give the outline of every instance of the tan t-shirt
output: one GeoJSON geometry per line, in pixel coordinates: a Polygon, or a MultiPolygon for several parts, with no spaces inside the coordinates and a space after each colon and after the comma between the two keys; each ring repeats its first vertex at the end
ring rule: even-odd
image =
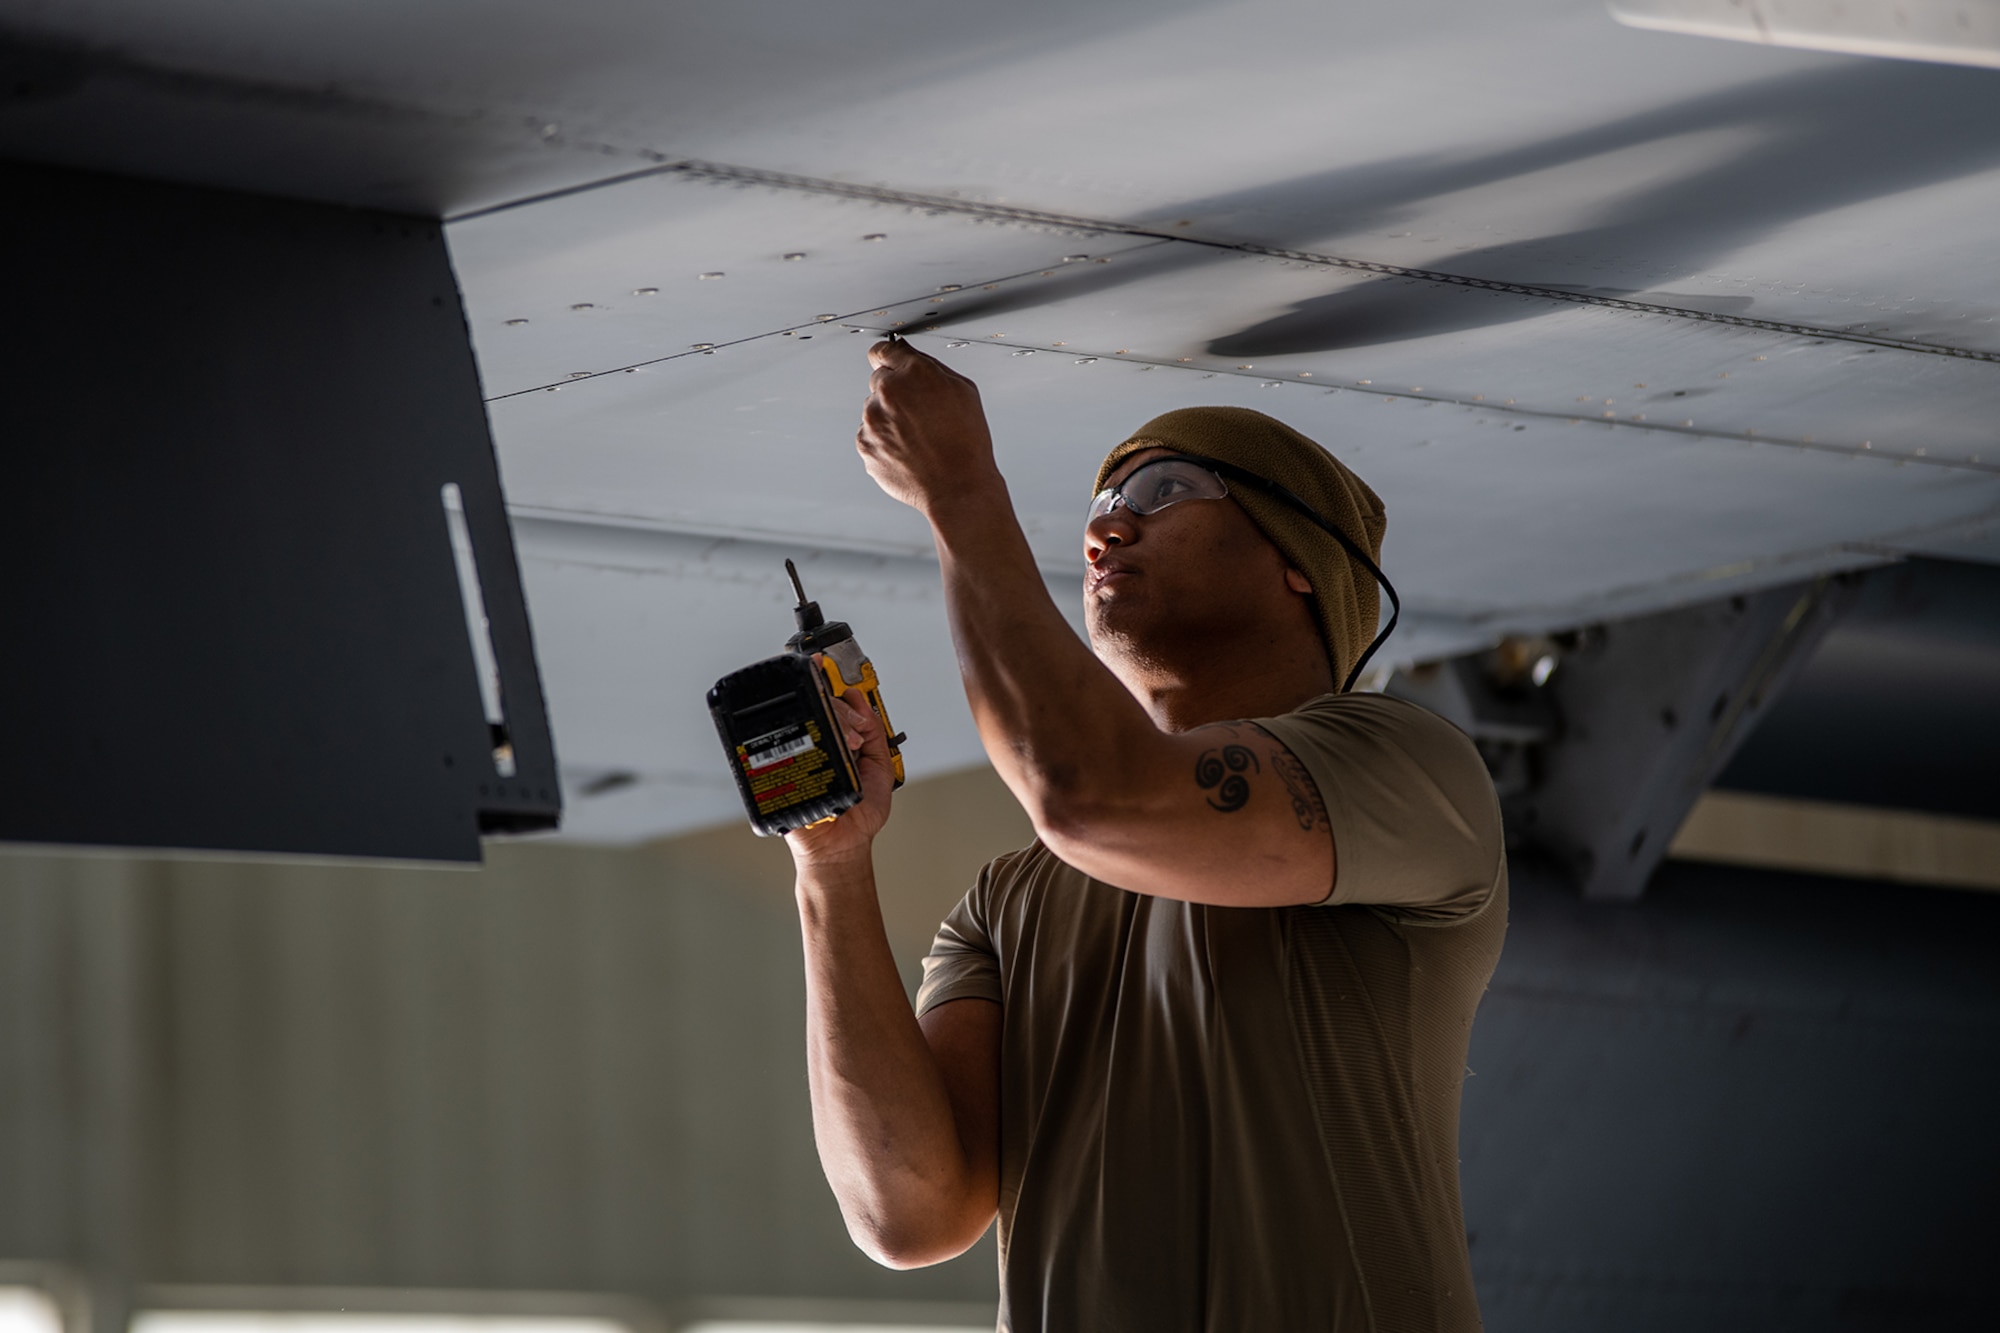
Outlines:
{"type": "Polygon", "coordinates": [[[1326,904],[1274,909],[1212,907],[1130,892],[1090,879],[1037,844],[995,860],[943,924],[926,962],[917,1010],[972,996],[1002,1003],[1000,1328],[1015,1333],[1124,1333],[1474,1330],[1479,1326],[1460,1209],[1456,1152],[1459,1101],[1469,1029],[1506,931],[1506,876],[1497,799],[1473,744],[1450,724],[1403,700],[1367,694],[1322,696],[1286,717],[1258,721],[1312,772],[1330,816],[1339,868],[1326,904]]]}

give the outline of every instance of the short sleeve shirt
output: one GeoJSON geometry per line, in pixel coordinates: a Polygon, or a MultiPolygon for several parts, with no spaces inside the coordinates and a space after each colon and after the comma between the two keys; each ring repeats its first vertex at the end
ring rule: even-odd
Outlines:
{"type": "Polygon", "coordinates": [[[925,965],[917,1010],[972,996],[1003,1005],[1001,1076],[1000,1328],[1012,1333],[1361,1330],[1452,1333],[1479,1328],[1457,1186],[1458,1109],[1469,1030],[1505,933],[1507,883],[1497,800],[1482,760],[1462,732],[1415,705],[1379,694],[1324,695],[1285,717],[1256,720],[1309,769],[1327,809],[1336,846],[1336,883],[1324,904],[1272,909],[1198,905],[1108,886],[1063,863],[1039,843],[993,861],[942,925],[925,965]]]}

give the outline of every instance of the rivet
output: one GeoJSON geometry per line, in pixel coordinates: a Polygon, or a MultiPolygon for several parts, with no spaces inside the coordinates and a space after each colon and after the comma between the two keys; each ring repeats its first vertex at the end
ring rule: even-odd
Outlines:
{"type": "Polygon", "coordinates": [[[809,340],[814,336],[810,334],[802,334],[797,334],[798,340],[809,340]]]}
{"type": "Polygon", "coordinates": [[[1607,398],[1602,401],[1607,405],[1611,405],[1614,403],[1614,399],[1607,398]]]}
{"type": "Polygon", "coordinates": [[[1047,270],[1039,272],[1041,277],[1053,276],[1053,271],[1047,270]]]}
{"type": "Polygon", "coordinates": [[[1074,365],[1083,365],[1094,364],[1098,358],[1092,357],[1084,357],[1075,359],[1074,365]]]}
{"type": "Polygon", "coordinates": [[[1473,395],[1473,401],[1484,401],[1486,395],[1480,394],[1473,395]]]}
{"type": "Polygon", "coordinates": [[[1066,341],[1059,340],[1053,343],[1053,346],[1058,347],[1067,346],[1066,341]]]}
{"type": "Polygon", "coordinates": [[[1355,382],[1359,385],[1372,385],[1372,380],[1368,379],[1360,379],[1355,382]]]}
{"type": "Polygon", "coordinates": [[[1260,387],[1268,389],[1272,389],[1280,387],[1280,382],[1274,381],[1268,381],[1262,383],[1260,387]]]}
{"type": "Polygon", "coordinates": [[[703,343],[691,344],[691,350],[702,351],[712,350],[715,345],[711,343],[703,343]]]}
{"type": "Polygon", "coordinates": [[[1915,455],[1919,457],[1923,457],[1927,455],[1927,448],[1923,447],[1920,447],[1915,450],[1915,455]]]}
{"type": "Polygon", "coordinates": [[[892,327],[900,328],[905,326],[906,321],[899,321],[893,321],[892,327]]]}
{"type": "Polygon", "coordinates": [[[1693,427],[1694,423],[1692,419],[1684,419],[1682,423],[1684,427],[1693,427]]]}
{"type": "Polygon", "coordinates": [[[1638,389],[1643,389],[1647,387],[1647,385],[1643,383],[1637,383],[1634,387],[1638,389]]]}
{"type": "Polygon", "coordinates": [[[938,304],[943,303],[944,299],[943,297],[933,297],[929,299],[929,303],[938,304]]]}
{"type": "Polygon", "coordinates": [[[1518,401],[1514,398],[1508,398],[1504,400],[1504,405],[1514,405],[1518,401]]]}
{"type": "Polygon", "coordinates": [[[577,372],[571,372],[567,375],[569,379],[576,379],[587,378],[591,376],[593,372],[581,371],[577,372]]]}
{"type": "Polygon", "coordinates": [[[945,345],[949,348],[961,348],[971,345],[965,341],[950,341],[945,345]]]}
{"type": "MultiPolygon", "coordinates": [[[[1139,372],[1150,372],[1156,368],[1150,364],[1145,364],[1138,367],[1139,372]]],[[[1978,461],[1976,458],[1972,461],[1978,461]]]]}
{"type": "Polygon", "coordinates": [[[589,310],[595,308],[593,303],[587,302],[573,303],[570,308],[574,311],[580,311],[589,310]]]}
{"type": "Polygon", "coordinates": [[[793,262],[800,261],[806,258],[806,252],[786,252],[782,257],[785,262],[793,262]]]}
{"type": "Polygon", "coordinates": [[[1646,420],[1645,414],[1635,414],[1632,419],[1635,421],[1642,421],[1646,420]]]}
{"type": "Polygon", "coordinates": [[[1863,441],[1860,447],[1864,449],[1868,449],[1872,448],[1872,442],[1867,441],[1863,441]]]}
{"type": "Polygon", "coordinates": [[[698,274],[698,280],[716,280],[721,279],[726,275],[720,271],[713,272],[705,272],[698,274]]]}
{"type": "Polygon", "coordinates": [[[525,318],[512,318],[505,321],[506,326],[523,326],[529,324],[529,320],[525,318]]]}
{"type": "Polygon", "coordinates": [[[1605,418],[1615,418],[1615,412],[1606,410],[1601,415],[1605,418]]]}
{"type": "Polygon", "coordinates": [[[655,287],[641,287],[633,290],[633,295],[644,296],[654,296],[659,294],[659,288],[655,287]]]}
{"type": "Polygon", "coordinates": [[[981,288],[988,291],[997,290],[997,284],[986,284],[981,288]]]}
{"type": "Polygon", "coordinates": [[[1313,374],[1312,372],[1299,372],[1299,377],[1304,378],[1311,378],[1313,374]]]}
{"type": "Polygon", "coordinates": [[[1184,364],[1192,361],[1191,357],[1184,356],[1177,358],[1177,361],[1184,364]]]}
{"type": "Polygon", "coordinates": [[[1768,358],[1764,355],[1757,355],[1752,358],[1753,361],[1766,361],[1768,358]]]}
{"type": "Polygon", "coordinates": [[[1067,263],[1080,262],[1088,260],[1090,256],[1083,254],[1063,256],[1063,262],[1067,263]]]}
{"type": "Polygon", "coordinates": [[[1725,379],[1729,377],[1727,372],[1723,372],[1718,375],[1718,379],[1725,379]]]}
{"type": "Polygon", "coordinates": [[[953,292],[962,290],[961,284],[946,284],[941,285],[936,289],[940,292],[953,292]]]}
{"type": "Polygon", "coordinates": [[[635,366],[625,368],[623,372],[628,374],[637,373],[640,368],[635,366]]]}
{"type": "Polygon", "coordinates": [[[1113,355],[1128,355],[1129,349],[1116,349],[1113,355]]]}
{"type": "Polygon", "coordinates": [[[1411,386],[1411,392],[1423,392],[1423,386],[1411,386]]]}
{"type": "Polygon", "coordinates": [[[814,315],[815,320],[819,322],[831,322],[837,318],[837,314],[827,313],[814,315]]]}
{"type": "Polygon", "coordinates": [[[1113,261],[1107,257],[1100,257],[1094,261],[1099,264],[1107,264],[1113,261]]]}
{"type": "Polygon", "coordinates": [[[553,386],[549,386],[545,391],[552,393],[559,391],[561,386],[557,385],[553,386]]]}
{"type": "Polygon", "coordinates": [[[886,239],[886,234],[882,233],[871,233],[863,235],[861,239],[866,242],[879,242],[886,239]]]}
{"type": "Polygon", "coordinates": [[[1012,356],[1021,357],[1032,356],[1034,353],[1033,349],[1019,349],[1011,353],[1012,356]]]}
{"type": "Polygon", "coordinates": [[[878,310],[872,313],[876,316],[881,317],[888,315],[886,310],[878,310]]]}

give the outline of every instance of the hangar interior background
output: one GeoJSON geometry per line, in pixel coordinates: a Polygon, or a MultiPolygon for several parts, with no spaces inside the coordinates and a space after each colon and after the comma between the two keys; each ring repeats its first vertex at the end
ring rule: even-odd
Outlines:
{"type": "Polygon", "coordinates": [[[876,493],[848,452],[868,342],[894,329],[980,381],[1015,500],[1057,601],[1075,616],[1083,492],[1100,451],[1165,406],[1226,401],[1275,413],[1341,452],[1389,504],[1385,565],[1407,607],[1370,686],[1415,696],[1476,736],[1507,802],[1517,897],[1508,947],[1476,1028],[1461,1141],[1469,1239],[1491,1329],[1980,1328],[1994,1243],[2000,887],[2000,320],[2000,37],[1978,3],[1903,5],[1937,29],[1922,40],[1795,5],[1753,42],[1707,0],[1422,0],[1393,7],[1272,0],[661,5],[0,0],[0,133],[16,379],[0,410],[17,486],[0,658],[14,759],[0,786],[0,1327],[35,1333],[642,1333],[699,1327],[978,1328],[993,1312],[992,1242],[934,1271],[887,1274],[851,1250],[813,1158],[800,1057],[801,972],[784,849],[747,835],[700,703],[706,685],[791,632],[783,558],[866,642],[911,745],[883,877],[893,943],[908,968],[983,859],[1030,836],[981,756],[958,687],[923,525],[876,493]]]}

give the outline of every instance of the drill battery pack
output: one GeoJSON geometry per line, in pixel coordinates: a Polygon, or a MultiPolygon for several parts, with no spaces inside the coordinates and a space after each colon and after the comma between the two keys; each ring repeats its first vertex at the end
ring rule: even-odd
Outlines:
{"type": "Polygon", "coordinates": [[[832,707],[832,693],[826,676],[810,656],[789,652],[751,664],[720,679],[707,695],[710,712],[733,768],[735,780],[753,828],[761,836],[777,836],[839,815],[862,799],[859,775],[832,707]]]}

